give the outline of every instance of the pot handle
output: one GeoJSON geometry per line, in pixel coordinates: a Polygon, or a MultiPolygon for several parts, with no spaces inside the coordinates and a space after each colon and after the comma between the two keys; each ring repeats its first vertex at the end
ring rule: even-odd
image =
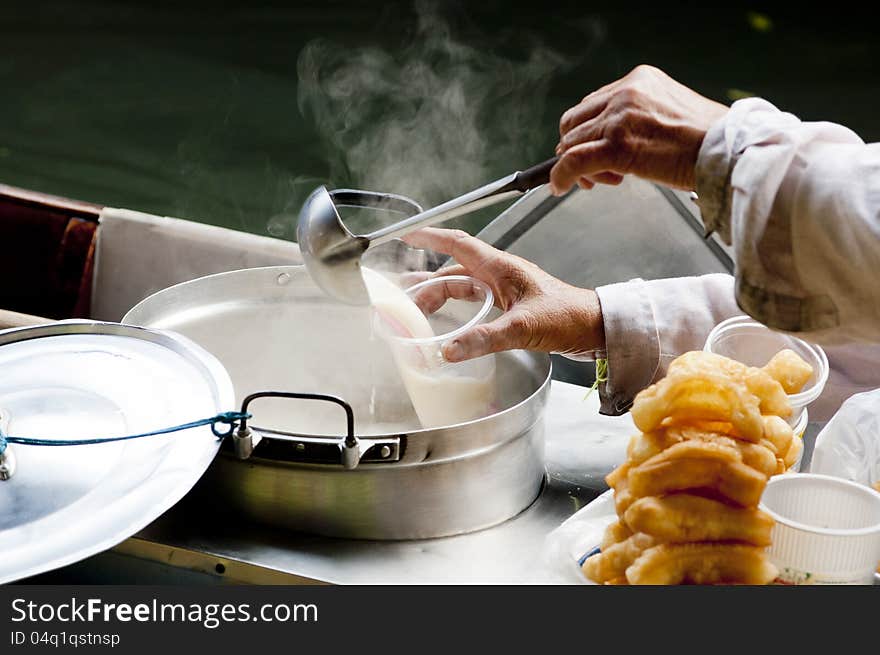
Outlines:
{"type": "MultiPolygon", "coordinates": [[[[341,439],[333,437],[310,435],[301,435],[278,432],[299,439],[293,448],[300,450],[306,450],[308,446],[335,447],[339,453],[339,462],[348,470],[356,468],[367,452],[376,449],[378,456],[376,461],[390,462],[399,460],[399,438],[368,439],[364,442],[355,435],[353,410],[350,404],[343,399],[336,396],[325,394],[301,393],[273,391],[263,391],[250,394],[242,401],[241,414],[247,414],[250,403],[258,398],[282,398],[331,402],[341,407],[346,413],[346,435],[341,439]]],[[[233,436],[233,445],[236,456],[240,459],[248,459],[263,436],[257,430],[271,433],[275,431],[258,428],[252,429],[247,425],[247,419],[243,419],[233,436]]]]}

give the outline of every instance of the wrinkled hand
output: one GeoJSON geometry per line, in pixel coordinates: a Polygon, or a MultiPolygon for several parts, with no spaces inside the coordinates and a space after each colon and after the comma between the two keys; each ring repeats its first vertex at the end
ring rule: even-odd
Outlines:
{"type": "MultiPolygon", "coordinates": [[[[444,345],[443,354],[448,361],[455,362],[509,349],[520,349],[576,355],[604,349],[604,330],[598,297],[594,291],[572,286],[550,275],[531,262],[517,256],[503,252],[460,230],[425,228],[407,236],[404,240],[413,247],[429,249],[452,256],[459,263],[442,269],[433,276],[468,275],[485,282],[492,289],[497,307],[505,312],[496,320],[476,326],[444,345]]],[[[415,299],[421,304],[437,302],[437,299],[415,299]]],[[[437,304],[442,304],[447,298],[442,298],[437,304]]]]}
{"type": "Polygon", "coordinates": [[[586,190],[592,188],[595,183],[619,184],[625,175],[630,174],[683,190],[694,189],[695,168],[700,147],[709,128],[727,112],[727,107],[704,97],[677,82],[660,70],[649,66],[639,66],[623,78],[588,95],[577,105],[565,112],[560,121],[560,141],[556,151],[561,158],[551,172],[551,189],[556,196],[566,192],[576,183],[586,190]]]}

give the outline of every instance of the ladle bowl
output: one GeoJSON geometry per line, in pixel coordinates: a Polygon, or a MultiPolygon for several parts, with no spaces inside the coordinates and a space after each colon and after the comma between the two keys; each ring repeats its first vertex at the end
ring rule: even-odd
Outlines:
{"type": "Polygon", "coordinates": [[[297,233],[299,247],[307,267],[313,279],[328,295],[348,304],[357,305],[368,304],[368,295],[360,270],[360,259],[371,243],[370,237],[353,234],[343,223],[336,207],[361,207],[389,211],[410,216],[423,212],[421,206],[413,200],[400,195],[348,189],[328,190],[324,185],[313,191],[304,204],[299,217],[297,233]]]}

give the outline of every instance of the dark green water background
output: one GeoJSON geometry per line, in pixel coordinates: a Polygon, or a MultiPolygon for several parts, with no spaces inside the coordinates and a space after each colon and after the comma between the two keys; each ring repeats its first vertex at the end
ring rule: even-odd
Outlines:
{"type": "Polygon", "coordinates": [[[709,96],[728,103],[744,92],[760,95],[806,119],[843,122],[869,141],[879,139],[880,43],[870,14],[836,5],[815,10],[782,10],[756,4],[712,7],[684,4],[573,3],[457,2],[414,6],[412,2],[99,2],[35,2],[0,0],[0,182],[100,203],[192,219],[258,233],[292,237],[292,220],[306,192],[320,181],[342,186],[397,178],[383,174],[394,161],[402,172],[399,192],[419,193],[418,177],[442,179],[420,198],[428,204],[491,179],[549,156],[556,141],[558,115],[591,90],[617,78],[638,63],[652,63],[709,96]],[[396,112],[418,117],[460,72],[469,84],[448,102],[459,108],[447,117],[442,109],[425,114],[445,124],[424,126],[431,138],[388,145],[368,171],[348,161],[347,149],[361,142],[358,130],[371,133],[373,148],[384,120],[396,112]],[[335,98],[323,104],[321,83],[305,104],[298,95],[302,49],[318,41],[335,98]],[[384,87],[369,99],[370,116],[340,119],[336,112],[347,81],[332,78],[342,68],[355,82],[353,93],[374,88],[373,74],[384,87]],[[439,75],[420,98],[406,68],[412,58],[439,75]],[[469,123],[480,132],[480,147],[468,150],[471,137],[456,129],[457,112],[472,105],[477,116],[469,123]],[[535,50],[545,54],[539,80],[523,74],[535,50]],[[421,49],[425,36],[439,31],[451,48],[421,49]],[[394,85],[407,85],[406,103],[397,103],[394,85]],[[419,31],[417,17],[430,14],[429,28],[419,31]],[[370,53],[371,70],[358,72],[365,53],[370,53]],[[461,156],[473,159],[477,168],[463,166],[461,156]]]}

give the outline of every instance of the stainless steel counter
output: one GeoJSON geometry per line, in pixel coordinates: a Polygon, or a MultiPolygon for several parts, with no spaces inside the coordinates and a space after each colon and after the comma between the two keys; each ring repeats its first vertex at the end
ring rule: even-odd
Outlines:
{"type": "MultiPolygon", "coordinates": [[[[381,584],[458,584],[541,583],[533,572],[546,535],[605,489],[603,476],[624,457],[627,440],[634,429],[629,416],[607,417],[598,415],[598,395],[585,398],[585,388],[554,381],[546,416],[546,482],[538,499],[520,515],[498,526],[470,534],[433,540],[390,542],[344,540],[288,532],[239,521],[211,503],[204,493],[194,492],[144,530],[112,550],[44,578],[56,582],[211,582],[381,584]]],[[[808,462],[818,425],[810,425],[804,462],[808,462]]]]}

